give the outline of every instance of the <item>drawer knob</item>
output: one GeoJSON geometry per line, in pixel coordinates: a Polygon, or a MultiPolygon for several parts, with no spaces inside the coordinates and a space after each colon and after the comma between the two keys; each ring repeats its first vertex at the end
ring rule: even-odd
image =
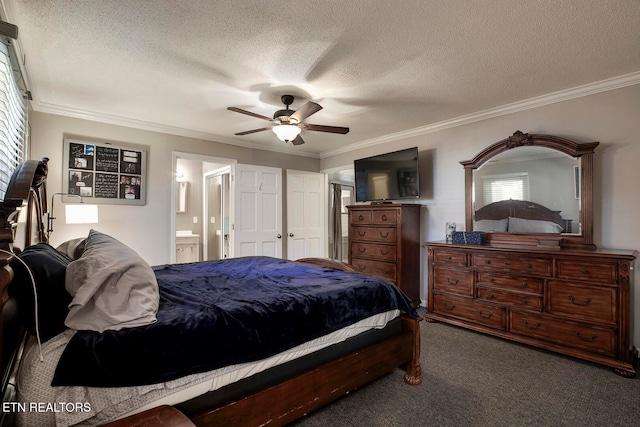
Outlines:
{"type": "Polygon", "coordinates": [[[359,247],[358,249],[360,253],[362,253],[366,252],[366,248],[362,247],[359,247]]]}
{"type": "Polygon", "coordinates": [[[521,286],[523,287],[527,287],[528,285],[528,283],[524,281],[522,283],[521,281],[521,286]]]}
{"type": "Polygon", "coordinates": [[[494,312],[486,311],[479,310],[478,312],[480,316],[486,319],[488,319],[492,317],[493,313],[494,312]]]}
{"type": "Polygon", "coordinates": [[[390,251],[388,250],[383,250],[381,249],[380,251],[381,255],[388,255],[390,251]]]}
{"type": "Polygon", "coordinates": [[[586,269],[582,269],[581,272],[583,274],[588,274],[589,271],[586,269]]]}
{"type": "Polygon", "coordinates": [[[503,264],[506,266],[510,266],[511,264],[512,263],[508,261],[503,264]]]}
{"type": "Polygon", "coordinates": [[[451,280],[448,276],[446,279],[449,284],[453,285],[457,285],[459,283],[459,279],[451,280]]]}
{"type": "Polygon", "coordinates": [[[454,303],[452,303],[449,305],[448,306],[446,300],[443,304],[444,308],[448,310],[453,310],[456,306],[456,304],[454,303]]]}
{"type": "Polygon", "coordinates": [[[387,220],[387,217],[384,213],[381,218],[384,222],[385,221],[387,220]]]}
{"type": "Polygon", "coordinates": [[[524,306],[525,305],[527,304],[527,300],[524,298],[522,298],[521,302],[524,306]]]}
{"type": "Polygon", "coordinates": [[[364,231],[358,231],[358,235],[361,237],[364,237],[366,234],[366,232],[364,231]]]}
{"type": "Polygon", "coordinates": [[[358,218],[361,222],[364,218],[362,214],[360,214],[358,218]]]}
{"type": "Polygon", "coordinates": [[[491,264],[491,261],[489,260],[485,260],[485,264],[491,264]]]}
{"type": "Polygon", "coordinates": [[[390,272],[390,270],[388,269],[381,270],[383,269],[379,270],[384,274],[389,274],[390,272]]]}
{"type": "Polygon", "coordinates": [[[358,264],[357,267],[360,271],[364,271],[366,269],[366,265],[364,265],[358,264]]]}
{"type": "Polygon", "coordinates": [[[532,268],[532,265],[530,263],[526,263],[525,266],[527,268],[532,268]]]}
{"type": "Polygon", "coordinates": [[[389,236],[389,232],[384,233],[384,235],[381,231],[380,233],[380,237],[385,238],[387,238],[389,236]]]}
{"type": "Polygon", "coordinates": [[[494,297],[495,296],[491,293],[490,292],[487,296],[488,299],[493,299],[494,297]]]}
{"type": "Polygon", "coordinates": [[[489,282],[493,282],[494,280],[494,278],[493,277],[489,277],[488,280],[489,282]]]}
{"type": "Polygon", "coordinates": [[[591,302],[591,298],[587,297],[586,299],[585,297],[584,303],[577,302],[574,297],[573,295],[569,295],[568,298],[574,305],[581,306],[586,306],[591,302]]]}
{"type": "Polygon", "coordinates": [[[576,330],[575,329],[574,333],[576,336],[578,338],[583,341],[587,342],[591,342],[595,340],[594,339],[598,338],[596,334],[591,334],[591,336],[587,338],[588,337],[581,337],[581,335],[580,331],[576,330]]]}
{"type": "Polygon", "coordinates": [[[447,260],[451,260],[453,258],[451,256],[447,256],[446,258],[447,260]]]}
{"type": "Polygon", "coordinates": [[[540,322],[536,322],[535,325],[530,325],[526,319],[522,319],[522,322],[524,326],[530,329],[536,329],[541,326],[541,324],[540,322]]]}

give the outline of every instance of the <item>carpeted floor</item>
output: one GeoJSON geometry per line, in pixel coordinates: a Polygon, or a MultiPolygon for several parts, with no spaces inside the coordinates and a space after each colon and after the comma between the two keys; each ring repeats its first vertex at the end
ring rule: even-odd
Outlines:
{"type": "Polygon", "coordinates": [[[614,374],[610,368],[499,339],[441,323],[421,322],[421,359],[423,374],[423,384],[414,388],[403,383],[403,372],[399,369],[384,377],[293,423],[294,427],[361,426],[578,426],[640,426],[640,378],[625,379],[614,374]]]}

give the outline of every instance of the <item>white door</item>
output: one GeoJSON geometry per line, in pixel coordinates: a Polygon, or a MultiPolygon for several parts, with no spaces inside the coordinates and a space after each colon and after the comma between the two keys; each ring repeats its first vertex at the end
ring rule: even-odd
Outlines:
{"type": "Polygon", "coordinates": [[[325,175],[317,173],[287,170],[286,174],[287,184],[287,258],[293,260],[306,257],[326,257],[326,238],[327,234],[326,219],[327,208],[325,175]]]}
{"type": "Polygon", "coordinates": [[[234,201],[232,202],[233,210],[232,239],[233,245],[231,249],[232,257],[253,256],[268,256],[282,258],[282,169],[276,168],[236,164],[232,181],[234,201]]]}

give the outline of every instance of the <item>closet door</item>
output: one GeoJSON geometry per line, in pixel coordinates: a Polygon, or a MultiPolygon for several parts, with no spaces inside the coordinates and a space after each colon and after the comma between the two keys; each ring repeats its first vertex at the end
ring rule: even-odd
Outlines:
{"type": "Polygon", "coordinates": [[[237,164],[234,169],[232,180],[233,208],[233,221],[231,229],[233,247],[231,249],[232,257],[253,256],[268,256],[282,258],[282,169],[276,168],[237,164]]]}

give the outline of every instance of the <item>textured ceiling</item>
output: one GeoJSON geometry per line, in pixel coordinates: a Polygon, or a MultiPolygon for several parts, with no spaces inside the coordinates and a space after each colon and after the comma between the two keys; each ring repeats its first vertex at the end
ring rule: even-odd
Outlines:
{"type": "Polygon", "coordinates": [[[640,1],[636,0],[393,0],[340,0],[279,2],[259,0],[180,1],[174,0],[3,0],[4,18],[20,27],[18,46],[24,58],[35,110],[191,136],[228,143],[321,156],[383,139],[387,136],[560,91],[640,72],[640,1]],[[303,131],[305,145],[294,147],[279,141],[271,131],[236,137],[233,133],[262,127],[270,123],[225,109],[232,105],[266,116],[283,107],[279,97],[287,92],[297,97],[292,109],[311,99],[325,108],[308,119],[308,123],[351,127],[347,136],[303,131]]]}

